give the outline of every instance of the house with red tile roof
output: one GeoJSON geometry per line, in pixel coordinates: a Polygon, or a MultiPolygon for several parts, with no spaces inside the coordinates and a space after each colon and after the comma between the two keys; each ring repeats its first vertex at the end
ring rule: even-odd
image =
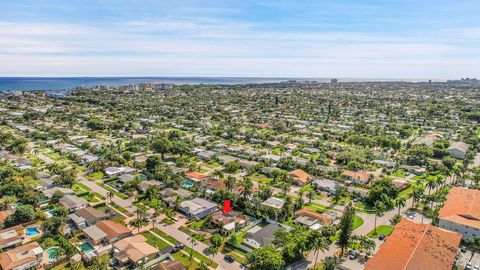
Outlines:
{"type": "Polygon", "coordinates": [[[197,172],[190,172],[185,174],[186,178],[192,181],[196,182],[200,182],[208,177],[208,175],[197,172]]]}
{"type": "Polygon", "coordinates": [[[16,225],[18,226],[11,227],[1,230],[0,231],[0,249],[4,249],[14,247],[22,244],[23,240],[24,231],[24,227],[21,225],[16,225]]]}
{"type": "Polygon", "coordinates": [[[42,263],[43,255],[43,250],[37,242],[33,242],[28,244],[9,250],[0,254],[0,269],[5,270],[28,269],[36,269],[42,263]]]}
{"type": "Polygon", "coordinates": [[[480,236],[480,191],[456,187],[451,189],[443,207],[439,210],[439,227],[462,234],[463,239],[472,239],[480,236]]]}
{"type": "Polygon", "coordinates": [[[342,174],[342,176],[348,180],[350,180],[354,183],[359,184],[368,184],[369,180],[370,182],[370,178],[369,176],[366,172],[362,171],[357,171],[345,170],[342,174]]]}
{"type": "Polygon", "coordinates": [[[420,269],[425,270],[450,270],[452,269],[461,239],[461,234],[442,229],[429,224],[423,224],[415,223],[404,218],[400,223],[397,224],[393,232],[381,246],[379,250],[372,258],[368,260],[365,266],[365,270],[416,270],[420,269]]]}
{"type": "Polygon", "coordinates": [[[311,175],[301,169],[297,169],[288,173],[298,185],[303,186],[304,186],[311,182],[313,178],[311,175]]]}

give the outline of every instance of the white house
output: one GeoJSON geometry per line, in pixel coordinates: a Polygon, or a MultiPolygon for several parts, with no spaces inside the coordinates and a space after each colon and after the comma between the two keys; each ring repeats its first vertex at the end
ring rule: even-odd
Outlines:
{"type": "Polygon", "coordinates": [[[447,150],[451,157],[459,159],[464,159],[469,147],[469,145],[465,143],[461,142],[453,142],[447,150]]]}
{"type": "Polygon", "coordinates": [[[473,190],[456,187],[450,190],[448,197],[443,207],[439,212],[439,227],[462,234],[463,239],[471,239],[480,237],[480,190],[473,190]]]}

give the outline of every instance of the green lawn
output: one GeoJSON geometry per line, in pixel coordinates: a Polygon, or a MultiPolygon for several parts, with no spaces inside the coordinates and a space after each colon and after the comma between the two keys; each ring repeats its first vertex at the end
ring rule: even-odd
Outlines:
{"type": "Polygon", "coordinates": [[[102,172],[96,172],[92,173],[86,176],[89,177],[87,178],[98,180],[102,179],[104,177],[104,173],[102,172]]]}
{"type": "Polygon", "coordinates": [[[324,212],[334,210],[334,209],[327,206],[322,205],[317,203],[311,203],[310,205],[306,205],[305,207],[314,211],[320,212],[324,212]]]}
{"type": "Polygon", "coordinates": [[[205,219],[201,219],[203,220],[198,220],[188,225],[189,228],[196,229],[200,229],[207,220],[205,219]]]}
{"type": "Polygon", "coordinates": [[[147,243],[158,248],[159,250],[167,247],[170,246],[170,245],[161,239],[149,232],[142,232],[142,235],[146,237],[147,239],[147,243]]]}
{"type": "Polygon", "coordinates": [[[357,215],[355,215],[354,218],[353,226],[353,230],[354,230],[363,225],[364,222],[362,218],[357,215]]]}
{"type": "MultiPolygon", "coordinates": [[[[192,251],[192,256],[205,263],[215,268],[219,265],[218,264],[214,262],[210,264],[211,263],[210,259],[205,256],[197,251],[193,250],[189,247],[185,247],[183,250],[190,254],[190,251],[192,251]]],[[[173,258],[180,260],[186,266],[190,265],[189,264],[189,256],[182,253],[182,252],[178,252],[173,254],[173,258]]],[[[154,232],[163,238],[174,244],[178,243],[178,241],[172,237],[166,234],[157,228],[152,231],[154,232]]],[[[149,236],[155,237],[154,235],[148,232],[149,236]]],[[[159,237],[157,239],[160,241],[159,237]]],[[[194,268],[189,268],[192,269],[196,269],[194,268]]],[[[161,242],[165,243],[164,241],[161,242]]]]}
{"type": "Polygon", "coordinates": [[[375,234],[374,230],[370,231],[367,235],[367,237],[372,238],[377,238],[381,235],[389,236],[392,233],[394,229],[394,227],[389,225],[379,225],[376,230],[377,231],[375,234]]]}
{"type": "Polygon", "coordinates": [[[273,179],[264,175],[259,173],[257,173],[250,175],[250,176],[252,180],[260,183],[265,185],[269,185],[270,183],[273,179]]]}
{"type": "Polygon", "coordinates": [[[398,169],[392,173],[393,176],[400,177],[402,178],[406,176],[406,175],[405,171],[401,169],[398,169]]]}
{"type": "Polygon", "coordinates": [[[174,244],[176,244],[179,242],[176,239],[165,233],[159,229],[157,228],[151,230],[153,231],[153,232],[170,242],[174,244]]]}
{"type": "Polygon", "coordinates": [[[91,190],[89,187],[81,183],[77,183],[79,182],[75,183],[72,187],[72,190],[75,192],[87,192],[91,190]]]}

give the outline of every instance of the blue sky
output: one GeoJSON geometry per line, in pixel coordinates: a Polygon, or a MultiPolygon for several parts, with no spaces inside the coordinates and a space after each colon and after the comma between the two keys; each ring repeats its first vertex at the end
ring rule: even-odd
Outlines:
{"type": "Polygon", "coordinates": [[[374,0],[296,1],[272,0],[204,1],[184,0],[167,1],[99,0],[71,0],[31,1],[0,1],[0,75],[5,76],[240,76],[287,77],[391,78],[416,79],[445,79],[463,77],[478,77],[480,62],[480,1],[408,0],[388,1],[374,0]]]}

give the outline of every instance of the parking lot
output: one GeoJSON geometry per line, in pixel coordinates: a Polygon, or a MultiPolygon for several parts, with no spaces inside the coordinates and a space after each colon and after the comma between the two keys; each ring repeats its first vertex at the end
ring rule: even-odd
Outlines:
{"type": "MultiPolygon", "coordinates": [[[[459,258],[457,262],[458,269],[462,270],[466,268],[466,266],[470,259],[472,254],[470,251],[466,251],[465,253],[460,252],[459,254],[460,254],[459,258]]],[[[471,261],[470,261],[472,268],[476,270],[480,268],[480,259],[480,254],[476,253],[475,253],[471,261]],[[479,268],[474,268],[475,266],[479,267],[479,268]]]]}

